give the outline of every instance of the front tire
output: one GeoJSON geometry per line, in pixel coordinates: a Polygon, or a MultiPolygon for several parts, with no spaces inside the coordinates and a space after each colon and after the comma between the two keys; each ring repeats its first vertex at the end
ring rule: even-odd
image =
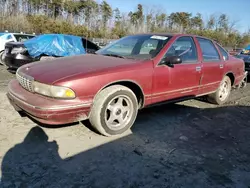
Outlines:
{"type": "Polygon", "coordinates": [[[132,126],[137,116],[138,110],[138,102],[136,97],[132,90],[124,86],[120,85],[113,85],[101,91],[95,98],[90,114],[89,120],[93,127],[100,133],[105,136],[110,136],[124,133],[126,131],[132,126]]]}
{"type": "Polygon", "coordinates": [[[227,102],[231,92],[232,86],[231,79],[227,76],[225,76],[221,82],[219,87],[216,92],[208,96],[208,101],[214,104],[221,105],[227,102]]]}

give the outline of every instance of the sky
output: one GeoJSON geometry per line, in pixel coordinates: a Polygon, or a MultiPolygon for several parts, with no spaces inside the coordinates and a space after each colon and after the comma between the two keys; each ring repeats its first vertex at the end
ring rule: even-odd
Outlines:
{"type": "Polygon", "coordinates": [[[237,21],[237,29],[242,32],[246,32],[250,27],[250,0],[106,0],[112,7],[113,9],[118,7],[122,12],[136,11],[137,4],[141,4],[146,7],[146,9],[154,7],[157,10],[161,10],[165,13],[170,14],[173,12],[189,12],[194,15],[198,12],[202,14],[204,19],[208,19],[211,14],[218,14],[223,13],[227,14],[232,21],[237,21]]]}

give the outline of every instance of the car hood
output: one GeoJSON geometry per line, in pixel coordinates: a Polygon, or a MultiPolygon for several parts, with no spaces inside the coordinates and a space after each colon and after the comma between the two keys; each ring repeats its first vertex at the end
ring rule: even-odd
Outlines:
{"type": "Polygon", "coordinates": [[[38,81],[42,83],[52,84],[61,79],[62,79],[80,74],[84,74],[96,72],[105,70],[109,70],[112,68],[132,64],[136,63],[137,61],[129,59],[125,59],[98,55],[87,54],[87,55],[72,56],[72,57],[57,58],[53,60],[41,61],[27,64],[19,68],[18,72],[19,71],[34,78],[37,82],[38,81]]]}

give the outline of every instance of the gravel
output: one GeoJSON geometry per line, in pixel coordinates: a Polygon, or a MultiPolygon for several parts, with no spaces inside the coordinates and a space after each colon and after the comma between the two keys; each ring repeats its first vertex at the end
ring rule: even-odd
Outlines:
{"type": "Polygon", "coordinates": [[[216,106],[197,99],[174,104],[164,105],[141,110],[132,129],[121,135],[109,138],[101,136],[89,129],[88,122],[60,128],[47,128],[41,127],[26,117],[21,117],[12,107],[6,99],[7,83],[15,76],[6,70],[0,65],[0,148],[1,180],[0,187],[14,188],[19,187],[54,187],[115,188],[150,188],[155,187],[159,188],[166,187],[208,188],[233,187],[246,188],[250,186],[250,87],[249,83],[246,88],[233,92],[229,103],[222,106],[216,106]]]}

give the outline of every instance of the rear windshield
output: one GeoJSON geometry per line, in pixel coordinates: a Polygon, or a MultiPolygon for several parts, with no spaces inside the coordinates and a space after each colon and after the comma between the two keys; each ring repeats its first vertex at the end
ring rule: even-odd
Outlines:
{"type": "Polygon", "coordinates": [[[14,34],[15,38],[16,38],[17,42],[23,42],[32,38],[34,38],[34,36],[32,35],[28,35],[14,34]]]}

